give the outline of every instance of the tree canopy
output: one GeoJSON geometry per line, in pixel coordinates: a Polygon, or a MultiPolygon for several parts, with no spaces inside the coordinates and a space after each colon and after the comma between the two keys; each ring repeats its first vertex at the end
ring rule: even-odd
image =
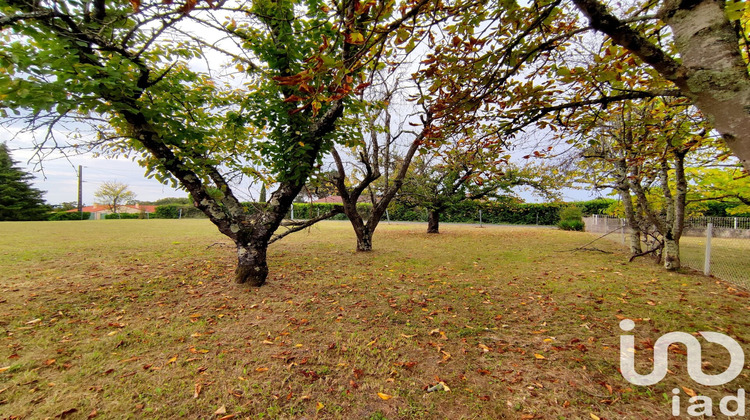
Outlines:
{"type": "Polygon", "coordinates": [[[117,181],[109,181],[103,183],[94,194],[98,204],[104,205],[114,213],[119,213],[120,207],[134,201],[136,197],[136,194],[130,190],[128,185],[117,181]]]}

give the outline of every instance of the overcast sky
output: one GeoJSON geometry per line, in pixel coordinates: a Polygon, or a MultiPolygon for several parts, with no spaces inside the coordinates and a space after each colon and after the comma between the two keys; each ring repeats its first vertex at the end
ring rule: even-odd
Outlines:
{"type": "MultiPolygon", "coordinates": [[[[46,192],[44,197],[48,204],[59,204],[63,202],[76,202],[78,191],[78,165],[83,165],[83,201],[85,205],[92,205],[94,201],[94,194],[101,184],[108,181],[116,181],[127,184],[136,195],[136,200],[151,201],[166,197],[187,197],[186,192],[170,188],[153,179],[147,179],[144,175],[146,171],[136,163],[126,159],[112,159],[94,158],[81,156],[71,157],[69,161],[65,159],[48,160],[43,162],[43,172],[32,162],[27,162],[30,157],[31,152],[15,150],[11,152],[14,160],[18,162],[18,166],[35,176],[33,183],[36,188],[46,192]]],[[[9,142],[9,148],[13,149],[13,144],[9,142]]]]}

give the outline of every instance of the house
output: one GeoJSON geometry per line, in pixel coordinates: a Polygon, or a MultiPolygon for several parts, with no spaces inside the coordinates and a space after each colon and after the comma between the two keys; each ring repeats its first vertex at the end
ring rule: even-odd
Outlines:
{"type": "MultiPolygon", "coordinates": [[[[323,203],[336,204],[343,204],[342,196],[326,196],[328,197],[321,198],[311,202],[311,204],[319,204],[323,203]]],[[[359,203],[365,202],[369,201],[368,197],[364,196],[360,196],[358,200],[359,203]]]]}
{"type": "MultiPolygon", "coordinates": [[[[147,216],[149,214],[155,213],[156,209],[156,206],[150,205],[142,205],[137,204],[133,205],[119,205],[118,207],[119,213],[125,213],[134,214],[143,213],[147,216]]],[[[90,220],[98,220],[105,219],[105,216],[113,213],[109,206],[96,204],[92,206],[86,206],[82,208],[82,211],[91,213],[90,220]]],[[[68,210],[68,212],[78,212],[77,208],[76,209],[68,210]]]]}

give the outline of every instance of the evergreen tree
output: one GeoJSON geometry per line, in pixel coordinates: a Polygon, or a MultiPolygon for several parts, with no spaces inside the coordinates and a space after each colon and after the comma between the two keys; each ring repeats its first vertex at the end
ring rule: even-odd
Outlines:
{"type": "Polygon", "coordinates": [[[31,187],[30,182],[33,176],[16,167],[16,163],[12,159],[6,145],[3,142],[0,146],[0,221],[16,221],[45,220],[49,209],[44,203],[42,191],[31,187]]]}

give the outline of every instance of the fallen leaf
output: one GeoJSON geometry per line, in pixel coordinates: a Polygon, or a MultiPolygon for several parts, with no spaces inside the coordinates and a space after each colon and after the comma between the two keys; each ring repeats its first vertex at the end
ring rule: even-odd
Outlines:
{"type": "Polygon", "coordinates": [[[319,402],[317,402],[316,409],[318,411],[322,410],[325,406],[323,403],[319,402]]]}
{"type": "Polygon", "coordinates": [[[44,362],[44,364],[47,366],[49,366],[55,363],[56,361],[56,359],[49,359],[44,362]]]}
{"type": "Polygon", "coordinates": [[[222,417],[221,417],[217,420],[228,420],[232,419],[237,415],[233,414],[229,414],[231,415],[226,415],[222,417]]]}
{"type": "Polygon", "coordinates": [[[697,393],[693,390],[689,388],[683,386],[681,387],[685,393],[691,397],[696,397],[697,395],[697,393]]]}
{"type": "Polygon", "coordinates": [[[38,323],[42,321],[40,318],[39,318],[26,322],[27,325],[30,325],[38,323]]]}
{"type": "Polygon", "coordinates": [[[11,367],[12,366],[8,366],[0,368],[0,373],[1,373],[10,369],[11,367]]]}
{"type": "Polygon", "coordinates": [[[179,356],[175,356],[173,357],[167,361],[166,365],[168,365],[177,361],[178,357],[179,356]]]}
{"type": "Polygon", "coordinates": [[[88,415],[87,419],[91,419],[95,418],[98,414],[97,410],[95,409],[88,415]]]}
{"type": "Polygon", "coordinates": [[[194,387],[194,393],[193,398],[195,399],[199,398],[202,388],[202,384],[198,383],[196,383],[194,387]]]}
{"type": "Polygon", "coordinates": [[[600,420],[600,417],[599,417],[592,413],[590,413],[590,416],[592,420],[600,420]]]}
{"type": "Polygon", "coordinates": [[[269,370],[269,368],[265,367],[260,367],[255,370],[255,371],[260,373],[265,372],[269,370]]]}
{"type": "Polygon", "coordinates": [[[223,405],[217,409],[214,414],[215,415],[225,415],[227,411],[225,406],[223,405]]]}
{"type": "Polygon", "coordinates": [[[543,360],[546,359],[543,355],[539,354],[534,354],[534,357],[537,359],[543,360]]]}
{"type": "Polygon", "coordinates": [[[389,395],[384,393],[378,392],[377,394],[382,400],[386,400],[386,401],[391,399],[392,397],[392,395],[389,395]]]}

